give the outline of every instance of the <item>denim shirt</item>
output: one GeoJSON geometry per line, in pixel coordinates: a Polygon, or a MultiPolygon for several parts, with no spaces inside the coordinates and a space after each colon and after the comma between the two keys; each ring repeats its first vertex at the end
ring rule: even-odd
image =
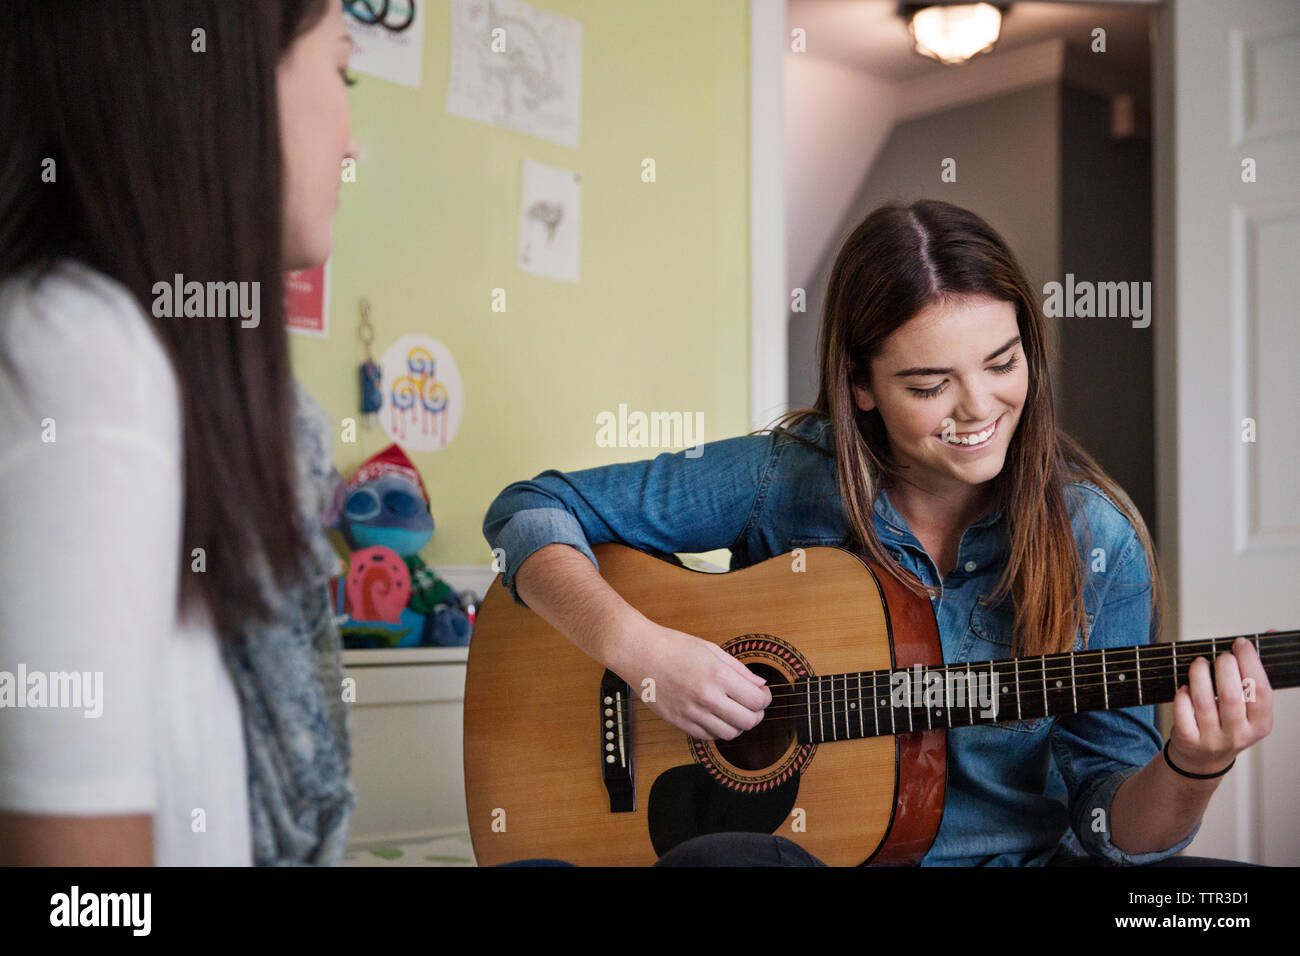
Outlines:
{"type": "MultiPolygon", "coordinates": [[[[651,459],[563,473],[552,469],[506,487],[489,507],[482,530],[498,557],[505,587],[522,607],[514,579],[519,567],[533,552],[550,543],[568,543],[598,565],[590,545],[614,541],[660,556],[730,548],[733,571],[801,547],[832,546],[850,549],[827,418],[813,415],[789,430],[823,449],[817,452],[783,433],[735,437],[651,459]]],[[[1164,744],[1154,724],[1153,705],[948,729],[945,810],[937,836],[921,865],[1042,865],[1056,857],[1087,855],[1118,865],[1157,862],[1185,848],[1200,827],[1168,849],[1127,855],[1110,841],[1111,803],[1121,784],[1159,754],[1164,744]]],[[[1012,657],[1011,603],[989,604],[1007,549],[1006,521],[998,509],[963,531],[955,568],[944,578],[882,489],[874,502],[874,530],[895,560],[926,584],[943,590],[932,600],[946,664],[1012,657]]],[[[1150,643],[1155,629],[1150,611],[1151,579],[1141,541],[1128,519],[1095,485],[1079,481],[1067,486],[1067,500],[1084,571],[1089,650],[1150,643]]]]}

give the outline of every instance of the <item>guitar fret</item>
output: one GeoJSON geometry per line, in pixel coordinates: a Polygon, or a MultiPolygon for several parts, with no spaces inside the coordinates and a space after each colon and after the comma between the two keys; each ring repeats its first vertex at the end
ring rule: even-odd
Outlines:
{"type": "Polygon", "coordinates": [[[1021,693],[1018,669],[1018,658],[1013,658],[1013,665],[1015,678],[1017,713],[1017,718],[1022,719],[1021,693]]]}
{"type": "Polygon", "coordinates": [[[821,740],[825,741],[824,730],[824,706],[823,677],[818,676],[818,701],[819,723],[819,729],[821,740]]]}
{"type": "Polygon", "coordinates": [[[996,723],[997,715],[1001,708],[1000,695],[1000,691],[993,666],[992,659],[989,662],[989,671],[991,694],[991,698],[994,711],[992,721],[996,723]]]}
{"type": "MultiPolygon", "coordinates": [[[[922,706],[926,709],[927,725],[927,729],[933,729],[931,711],[930,706],[926,703],[924,689],[922,695],[922,706]]],[[[923,673],[922,687],[925,688],[929,683],[928,678],[931,672],[927,669],[923,673]]]]}
{"type": "Polygon", "coordinates": [[[1077,691],[1077,680],[1075,674],[1075,655],[1073,651],[1069,652],[1070,664],[1073,708],[1076,715],[1079,710],[1078,706],[1077,691]]]}
{"type": "Polygon", "coordinates": [[[1040,663],[1042,674],[1042,691],[1044,707],[1044,717],[1048,716],[1050,712],[1050,708],[1048,704],[1047,693],[1046,656],[1040,656],[1040,663]]]}
{"type": "Polygon", "coordinates": [[[1106,671],[1106,650],[1104,647],[1101,651],[1102,682],[1105,705],[1105,709],[1109,710],[1110,708],[1108,689],[1108,677],[1106,671]]]}
{"type": "Polygon", "coordinates": [[[910,693],[911,681],[909,680],[908,684],[909,692],[907,696],[908,702],[907,713],[908,719],[909,731],[914,731],[914,712],[915,702],[912,698],[910,693]]]}
{"type": "Polygon", "coordinates": [[[1114,707],[1130,707],[1138,704],[1138,689],[1130,679],[1129,669],[1131,665],[1135,677],[1137,670],[1137,660],[1136,645],[1122,648],[1110,648],[1108,661],[1117,674],[1115,689],[1117,693],[1114,707]]]}
{"type": "Polygon", "coordinates": [[[1099,667],[1099,655],[1091,651],[1075,655],[1073,664],[1076,689],[1077,709],[1084,712],[1100,709],[1103,705],[1103,692],[1100,688],[1105,683],[1101,678],[1099,667]]]}
{"type": "Polygon", "coordinates": [[[834,675],[828,675],[830,688],[828,704],[828,708],[832,726],[832,740],[836,740],[838,731],[837,719],[834,695],[834,675]]]}
{"type": "Polygon", "coordinates": [[[881,706],[886,706],[888,703],[891,720],[891,732],[897,735],[896,718],[895,713],[896,709],[892,704],[892,700],[887,696],[881,706]]]}
{"type": "Polygon", "coordinates": [[[1140,659],[1140,655],[1141,645],[1135,646],[1135,669],[1136,673],[1135,677],[1138,691],[1138,700],[1140,706],[1142,703],[1142,669],[1140,659]]]}
{"type": "Polygon", "coordinates": [[[844,678],[844,739],[848,740],[850,736],[853,736],[852,724],[849,723],[849,675],[845,673],[844,678]]]}
{"type": "Polygon", "coordinates": [[[834,675],[829,675],[830,687],[830,695],[829,706],[832,725],[832,740],[837,740],[837,729],[836,714],[834,696],[834,675]]]}
{"type": "Polygon", "coordinates": [[[811,697],[811,689],[812,683],[810,678],[806,683],[808,700],[807,701],[808,727],[808,739],[810,743],[813,742],[812,724],[811,715],[812,710],[811,697]]]}
{"type": "Polygon", "coordinates": [[[857,691],[858,701],[859,723],[860,736],[865,738],[864,716],[862,710],[861,673],[859,672],[857,676],[857,691]]]}
{"type": "Polygon", "coordinates": [[[876,681],[876,672],[872,671],[872,693],[871,700],[873,708],[873,715],[875,723],[876,735],[880,736],[879,715],[879,710],[877,704],[876,681]]]}

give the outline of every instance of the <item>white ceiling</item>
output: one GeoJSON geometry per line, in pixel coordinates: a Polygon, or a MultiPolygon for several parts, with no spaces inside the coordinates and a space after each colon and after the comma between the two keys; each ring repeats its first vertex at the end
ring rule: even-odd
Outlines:
{"type": "MultiPolygon", "coordinates": [[[[900,82],[959,67],[946,67],[915,52],[905,23],[896,13],[898,5],[894,0],[787,0],[787,30],[804,27],[807,37],[807,55],[837,62],[885,81],[900,82]]],[[[1055,37],[1064,37],[1071,52],[1090,53],[1091,33],[1097,26],[1107,30],[1106,72],[1130,76],[1145,76],[1149,59],[1148,19],[1153,15],[1154,0],[1132,3],[1095,3],[1039,2],[1014,2],[1003,18],[1002,32],[994,50],[978,59],[1037,43],[1055,37]]]]}

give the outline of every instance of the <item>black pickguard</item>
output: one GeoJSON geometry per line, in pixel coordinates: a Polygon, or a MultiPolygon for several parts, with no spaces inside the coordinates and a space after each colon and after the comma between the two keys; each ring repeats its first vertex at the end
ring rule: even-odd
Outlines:
{"type": "Polygon", "coordinates": [[[719,832],[750,832],[773,833],[786,822],[795,805],[799,783],[799,774],[795,773],[785,782],[769,790],[756,793],[740,793],[716,781],[703,766],[693,763],[668,769],[656,779],[650,791],[647,817],[650,836],[656,853],[661,856],[679,844],[696,836],[719,832]]]}

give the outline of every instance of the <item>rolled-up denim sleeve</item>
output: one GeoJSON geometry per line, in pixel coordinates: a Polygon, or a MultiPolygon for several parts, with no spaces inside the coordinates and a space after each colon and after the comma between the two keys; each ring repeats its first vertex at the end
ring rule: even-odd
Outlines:
{"type": "Polygon", "coordinates": [[[517,605],[528,607],[516,590],[516,571],[534,552],[551,543],[568,543],[600,568],[590,546],[613,541],[656,554],[693,553],[731,547],[746,529],[759,497],[759,491],[772,454],[774,438],[771,434],[741,436],[705,444],[701,454],[688,449],[636,462],[620,463],[566,473],[549,469],[529,480],[509,484],[488,507],[482,531],[495,557],[494,565],[517,605]]]}
{"type": "MultiPolygon", "coordinates": [[[[1121,785],[1159,754],[1164,743],[1155,725],[1153,704],[1113,710],[1085,712],[1057,719],[1051,733],[1052,750],[1068,789],[1070,824],[1083,849],[1090,855],[1116,864],[1143,865],[1171,857],[1186,847],[1199,831],[1200,824],[1184,839],[1167,848],[1140,854],[1127,854],[1111,841],[1112,804],[1121,785]]],[[[1152,643],[1158,624],[1151,614],[1151,576],[1140,540],[1134,531],[1105,588],[1103,603],[1094,618],[1088,641],[1088,650],[1152,643]]]]}

